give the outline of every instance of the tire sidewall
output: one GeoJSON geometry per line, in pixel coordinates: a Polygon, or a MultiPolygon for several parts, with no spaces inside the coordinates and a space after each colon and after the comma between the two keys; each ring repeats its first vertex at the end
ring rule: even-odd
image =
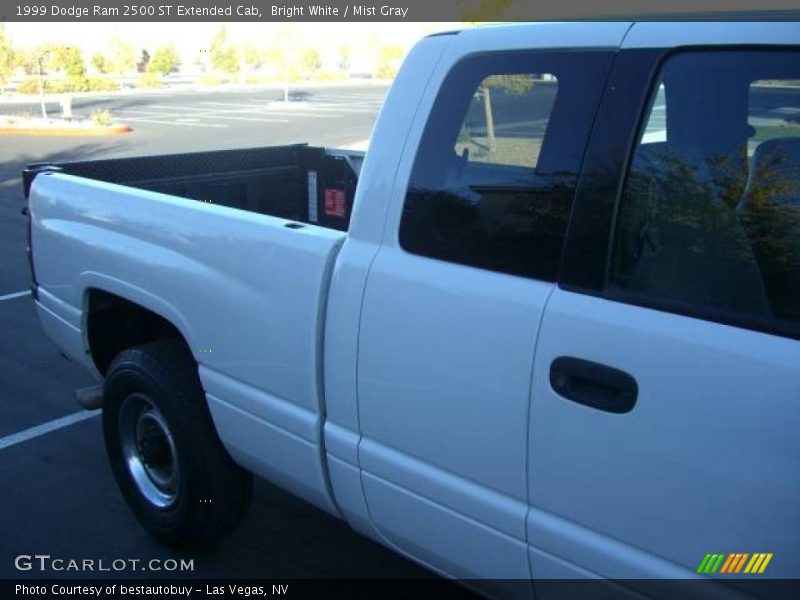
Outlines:
{"type": "Polygon", "coordinates": [[[191,471],[190,456],[185,447],[187,443],[186,436],[182,435],[180,421],[173,405],[169,400],[170,390],[165,389],[164,383],[159,383],[137,360],[124,360],[117,364],[109,373],[104,386],[103,428],[106,449],[111,467],[124,498],[137,517],[154,533],[168,536],[174,532],[177,524],[185,520],[188,506],[192,499],[190,495],[193,488],[189,479],[191,471]],[[143,395],[161,412],[173,437],[179,466],[179,484],[175,501],[167,507],[159,507],[149,501],[140,491],[124,461],[119,430],[119,414],[124,401],[132,394],[143,395]]]}

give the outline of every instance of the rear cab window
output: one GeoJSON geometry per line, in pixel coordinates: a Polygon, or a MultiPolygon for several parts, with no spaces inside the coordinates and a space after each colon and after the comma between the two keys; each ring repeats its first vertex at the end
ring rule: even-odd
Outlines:
{"type": "Polygon", "coordinates": [[[469,56],[455,65],[443,83],[430,114],[414,161],[400,226],[399,241],[405,251],[440,260],[542,280],[555,281],[568,219],[584,151],[613,53],[593,50],[565,52],[550,51],[493,53],[469,56]]]}

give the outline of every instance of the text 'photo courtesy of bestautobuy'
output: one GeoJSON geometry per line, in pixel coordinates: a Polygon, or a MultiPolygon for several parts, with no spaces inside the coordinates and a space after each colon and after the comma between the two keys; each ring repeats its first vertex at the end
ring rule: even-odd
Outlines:
{"type": "Polygon", "coordinates": [[[0,253],[0,459],[1,577],[10,597],[214,597],[354,595],[404,598],[419,594],[535,600],[571,597],[798,597],[800,576],[800,387],[800,21],[757,12],[665,20],[586,13],[595,20],[525,20],[521,3],[466,0],[448,20],[411,21],[414,9],[389,15],[322,12],[319,22],[308,4],[254,2],[241,21],[234,5],[202,5],[182,16],[177,5],[141,5],[53,3],[0,25],[0,253]],[[735,460],[711,458],[728,446],[742,449],[735,460]],[[119,14],[93,14],[93,6],[121,9],[119,14]]]}

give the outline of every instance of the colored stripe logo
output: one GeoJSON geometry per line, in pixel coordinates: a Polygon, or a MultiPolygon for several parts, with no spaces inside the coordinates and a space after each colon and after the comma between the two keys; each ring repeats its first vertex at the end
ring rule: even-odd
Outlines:
{"type": "Polygon", "coordinates": [[[697,569],[696,572],[700,574],[714,574],[718,572],[721,574],[760,574],[764,572],[767,566],[773,557],[773,553],[720,553],[712,554],[710,553],[705,555],[697,569]]]}

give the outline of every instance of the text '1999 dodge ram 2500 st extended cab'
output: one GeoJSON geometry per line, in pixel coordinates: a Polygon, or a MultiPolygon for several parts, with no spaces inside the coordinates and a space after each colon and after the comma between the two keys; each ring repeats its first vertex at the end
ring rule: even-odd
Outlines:
{"type": "Polygon", "coordinates": [[[104,437],[114,474],[128,503],[144,526],[167,543],[186,546],[219,538],[241,521],[255,473],[346,521],[358,531],[449,577],[515,581],[554,578],[682,578],[738,571],[787,578],[800,573],[800,23],[595,22],[484,27],[425,38],[408,55],[385,101],[365,156],[304,145],[35,166],[26,170],[33,293],[41,324],[66,354],[101,378],[104,437]],[[730,555],[736,564],[709,566],[707,552],[730,555]]]}

